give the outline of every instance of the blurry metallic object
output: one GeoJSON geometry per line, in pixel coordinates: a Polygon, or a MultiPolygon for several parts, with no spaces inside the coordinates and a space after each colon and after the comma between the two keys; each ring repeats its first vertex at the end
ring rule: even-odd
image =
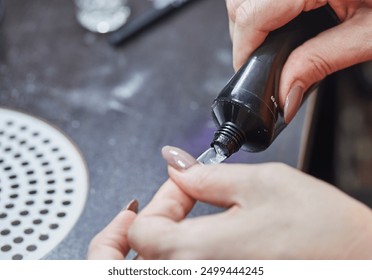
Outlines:
{"type": "Polygon", "coordinates": [[[107,33],[118,29],[126,23],[128,18],[130,14],[130,8],[128,7],[127,0],[74,0],[76,7],[76,16],[78,21],[82,26],[90,31],[100,33],[107,33]]]}
{"type": "Polygon", "coordinates": [[[139,17],[132,21],[122,28],[117,31],[112,33],[109,40],[110,44],[117,46],[122,44],[132,38],[143,32],[147,29],[153,26],[157,23],[174,14],[182,8],[191,3],[195,0],[173,0],[171,1],[167,0],[165,1],[154,2],[154,6],[156,3],[155,9],[151,10],[139,17]]]}

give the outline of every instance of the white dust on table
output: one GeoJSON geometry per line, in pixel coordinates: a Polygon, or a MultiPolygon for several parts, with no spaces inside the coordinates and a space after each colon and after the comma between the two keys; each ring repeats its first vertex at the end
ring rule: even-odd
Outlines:
{"type": "Polygon", "coordinates": [[[129,80],[124,83],[117,86],[113,89],[112,94],[115,98],[120,99],[126,99],[130,98],[139,92],[141,88],[145,81],[147,75],[139,74],[141,73],[135,73],[129,80]]]}
{"type": "Polygon", "coordinates": [[[75,108],[82,108],[93,113],[104,114],[110,111],[115,111],[130,115],[132,117],[137,118],[141,117],[137,110],[126,104],[126,101],[141,93],[141,91],[149,74],[147,73],[135,73],[114,88],[108,88],[103,87],[92,84],[85,88],[73,90],[66,96],[65,101],[75,108]]]}

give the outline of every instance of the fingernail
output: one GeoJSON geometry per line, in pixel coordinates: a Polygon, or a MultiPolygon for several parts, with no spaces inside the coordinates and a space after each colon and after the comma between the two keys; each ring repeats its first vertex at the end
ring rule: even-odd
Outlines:
{"type": "Polygon", "coordinates": [[[128,205],[122,209],[125,210],[131,211],[135,213],[139,212],[138,211],[138,208],[139,204],[137,200],[133,199],[135,200],[130,201],[128,205]]]}
{"type": "Polygon", "coordinates": [[[288,123],[293,119],[299,108],[301,104],[303,96],[304,90],[301,86],[296,85],[290,89],[289,93],[286,99],[284,109],[284,118],[286,123],[288,123]]]}
{"type": "Polygon", "coordinates": [[[184,151],[178,148],[169,146],[166,146],[162,148],[162,155],[169,165],[178,170],[185,170],[194,165],[197,163],[196,159],[184,151]]]}

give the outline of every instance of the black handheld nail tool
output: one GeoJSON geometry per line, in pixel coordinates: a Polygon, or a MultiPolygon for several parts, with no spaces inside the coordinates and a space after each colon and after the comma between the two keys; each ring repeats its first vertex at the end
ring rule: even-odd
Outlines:
{"type": "Polygon", "coordinates": [[[285,26],[270,33],[264,42],[254,52],[247,61],[225,86],[212,104],[212,116],[217,128],[211,143],[211,148],[201,155],[198,160],[203,163],[219,163],[241,149],[251,152],[257,152],[262,151],[269,147],[274,140],[285,127],[283,112],[279,105],[279,100],[278,96],[280,75],[284,64],[291,52],[302,43],[323,31],[334,26],[338,23],[337,17],[328,5],[309,12],[304,12],[285,26]]]}

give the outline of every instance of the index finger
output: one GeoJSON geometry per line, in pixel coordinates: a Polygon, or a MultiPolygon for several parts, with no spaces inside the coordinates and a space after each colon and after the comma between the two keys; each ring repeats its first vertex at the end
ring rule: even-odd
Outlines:
{"type": "Polygon", "coordinates": [[[117,260],[124,259],[128,253],[130,249],[127,238],[127,233],[129,228],[133,222],[136,217],[136,213],[132,211],[128,210],[123,210],[100,232],[93,238],[89,245],[87,257],[89,259],[95,259],[102,260],[106,259],[117,260]]]}
{"type": "Polygon", "coordinates": [[[163,246],[170,246],[174,243],[172,239],[174,229],[178,221],[182,220],[189,213],[196,201],[182,191],[171,179],[168,179],[161,187],[152,200],[138,216],[129,230],[128,235],[129,245],[145,259],[157,259],[162,257],[158,253],[166,251],[163,246]]]}
{"type": "MultiPolygon", "coordinates": [[[[169,178],[162,186],[145,209],[141,212],[140,217],[148,216],[157,216],[167,218],[173,221],[178,221],[184,218],[192,208],[195,202],[195,200],[188,195],[181,189],[169,178]]],[[[186,152],[176,147],[166,146],[162,148],[162,154],[165,160],[171,165],[179,166],[182,168],[187,168],[192,166],[198,164],[195,158],[186,152]]]]}
{"type": "MultiPolygon", "coordinates": [[[[139,254],[145,258],[155,258],[159,257],[157,254],[162,251],[158,247],[171,244],[172,234],[174,227],[179,221],[185,218],[195,204],[195,200],[178,187],[171,179],[168,179],[160,188],[151,201],[139,215],[138,218],[129,231],[129,240],[131,247],[135,249],[139,254]],[[168,242],[161,242],[166,238],[168,242]]],[[[197,161],[190,155],[175,147],[167,147],[161,151],[165,157],[171,156],[167,161],[171,158],[171,162],[179,164],[183,167],[197,164],[197,161]]]]}

